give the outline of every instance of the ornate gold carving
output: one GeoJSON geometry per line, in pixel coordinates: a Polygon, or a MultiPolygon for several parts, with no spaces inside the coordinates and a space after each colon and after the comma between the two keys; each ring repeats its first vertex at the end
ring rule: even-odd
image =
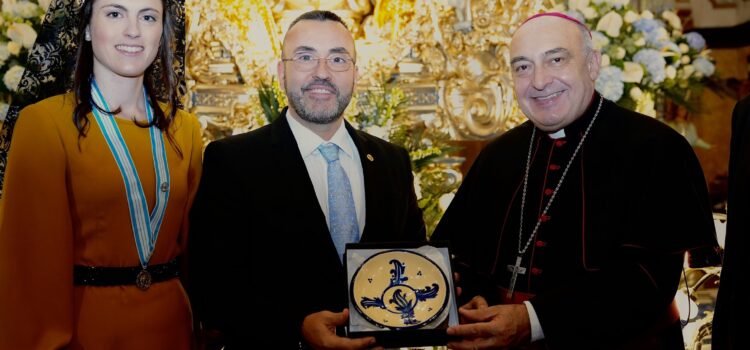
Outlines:
{"type": "Polygon", "coordinates": [[[397,71],[399,84],[409,99],[410,109],[416,117],[434,119],[434,126],[449,132],[456,139],[485,139],[493,137],[525,120],[514,101],[509,65],[509,44],[512,33],[522,20],[545,7],[544,0],[529,1],[519,0],[500,1],[494,0],[377,0],[372,3],[366,0],[186,0],[189,27],[187,60],[188,86],[191,98],[187,105],[205,121],[216,117],[217,109],[209,109],[208,100],[224,104],[212,106],[230,114],[214,124],[223,131],[216,135],[235,132],[263,124],[258,112],[253,112],[253,106],[257,106],[255,84],[259,81],[271,81],[280,52],[280,36],[291,20],[303,12],[314,9],[332,10],[345,19],[357,38],[358,64],[361,75],[358,86],[360,92],[379,85],[378,77],[397,71]],[[248,98],[241,103],[231,103],[226,96],[248,98]],[[231,87],[232,94],[226,95],[219,87],[231,87]],[[220,94],[214,97],[207,97],[202,94],[220,94]]]}
{"type": "Polygon", "coordinates": [[[206,142],[230,135],[247,131],[264,123],[260,115],[260,110],[255,87],[251,85],[258,81],[270,80],[280,48],[277,31],[268,5],[261,0],[186,0],[187,24],[186,81],[189,92],[186,106],[198,116],[205,129],[204,135],[206,142]]]}
{"type": "Polygon", "coordinates": [[[484,139],[493,137],[525,120],[514,102],[508,52],[511,35],[521,20],[543,8],[542,1],[529,2],[525,1],[461,0],[448,3],[427,1],[417,2],[414,11],[414,18],[398,37],[402,38],[393,44],[390,52],[394,54],[407,52],[424,64],[422,75],[428,76],[435,81],[438,87],[440,104],[439,114],[456,139],[484,139]]]}

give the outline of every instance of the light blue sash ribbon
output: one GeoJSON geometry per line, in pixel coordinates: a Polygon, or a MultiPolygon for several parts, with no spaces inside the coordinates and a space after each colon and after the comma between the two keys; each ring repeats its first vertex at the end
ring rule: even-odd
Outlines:
{"type": "MultiPolygon", "coordinates": [[[[98,125],[116,162],[123,179],[127,195],[130,218],[137,250],[142,267],[146,267],[153,253],[158,236],[159,230],[165,214],[170,190],[170,176],[162,132],[154,125],[149,127],[152,154],[156,176],[156,201],[152,213],[149,214],[147,201],[135,165],[122,135],[111,113],[103,113],[95,107],[98,106],[107,111],[111,111],[95,81],[92,77],[91,93],[94,104],[92,111],[98,125]]],[[[148,101],[148,97],[144,86],[143,92],[148,123],[152,123],[153,111],[148,101]]]]}

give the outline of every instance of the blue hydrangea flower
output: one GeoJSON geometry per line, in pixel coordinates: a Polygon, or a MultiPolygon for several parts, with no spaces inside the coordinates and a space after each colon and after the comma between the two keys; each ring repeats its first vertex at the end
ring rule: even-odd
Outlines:
{"type": "Polygon", "coordinates": [[[648,32],[645,33],[645,39],[648,44],[662,51],[666,49],[670,50],[674,52],[680,52],[679,47],[672,41],[667,37],[661,35],[660,31],[659,29],[648,32]]]}
{"type": "Polygon", "coordinates": [[[664,38],[660,38],[660,34],[658,30],[651,30],[653,31],[645,32],[645,33],[644,37],[647,43],[657,48],[657,49],[661,49],[665,46],[669,44],[669,40],[664,38]]]}
{"type": "Polygon", "coordinates": [[[664,81],[666,77],[665,69],[666,63],[664,58],[657,50],[651,49],[642,49],[635,54],[633,58],[633,62],[639,63],[645,66],[647,71],[649,74],[652,82],[658,84],[664,81]]]}
{"type": "Polygon", "coordinates": [[[601,68],[595,86],[596,90],[605,98],[612,101],[618,101],[622,96],[624,92],[624,83],[622,79],[623,72],[618,66],[609,66],[601,68]]]}
{"type": "Polygon", "coordinates": [[[698,51],[700,51],[705,48],[706,42],[702,35],[696,32],[690,32],[685,34],[686,39],[689,46],[694,49],[698,51]]]}
{"type": "Polygon", "coordinates": [[[664,23],[660,20],[641,18],[632,23],[634,27],[635,27],[636,31],[647,33],[653,32],[657,29],[661,27],[665,27],[664,23]]]}
{"type": "Polygon", "coordinates": [[[701,73],[705,76],[710,76],[714,74],[715,70],[715,65],[708,60],[702,57],[699,57],[693,60],[692,64],[695,68],[696,71],[701,73]]]}

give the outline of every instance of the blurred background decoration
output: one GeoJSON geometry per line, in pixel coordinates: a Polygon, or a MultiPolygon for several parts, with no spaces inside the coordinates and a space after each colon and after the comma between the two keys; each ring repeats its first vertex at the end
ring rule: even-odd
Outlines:
{"type": "Polygon", "coordinates": [[[0,77],[2,81],[0,85],[0,125],[4,120],[6,114],[16,92],[26,65],[29,52],[35,41],[47,8],[51,0],[2,0],[0,16],[0,77]]]}
{"type": "Polygon", "coordinates": [[[708,86],[723,92],[723,83],[719,80],[714,61],[702,35],[695,31],[684,33],[682,21],[675,11],[665,10],[654,13],[649,10],[638,11],[626,0],[569,0],[552,8],[566,13],[585,23],[591,28],[595,48],[602,51],[602,67],[595,87],[603,96],[627,108],[665,121],[686,137],[691,144],[697,147],[711,147],[708,143],[698,137],[695,127],[689,120],[690,113],[697,110],[696,102],[703,88],[708,86]]]}

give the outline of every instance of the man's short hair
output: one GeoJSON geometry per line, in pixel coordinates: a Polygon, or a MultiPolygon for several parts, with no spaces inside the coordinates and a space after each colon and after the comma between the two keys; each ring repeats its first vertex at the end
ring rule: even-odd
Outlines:
{"type": "Polygon", "coordinates": [[[287,30],[288,31],[299,22],[305,20],[311,20],[324,22],[325,21],[332,21],[337,22],[343,25],[348,30],[347,26],[339,16],[334,13],[330,11],[320,10],[314,10],[302,14],[291,22],[287,30]]]}

